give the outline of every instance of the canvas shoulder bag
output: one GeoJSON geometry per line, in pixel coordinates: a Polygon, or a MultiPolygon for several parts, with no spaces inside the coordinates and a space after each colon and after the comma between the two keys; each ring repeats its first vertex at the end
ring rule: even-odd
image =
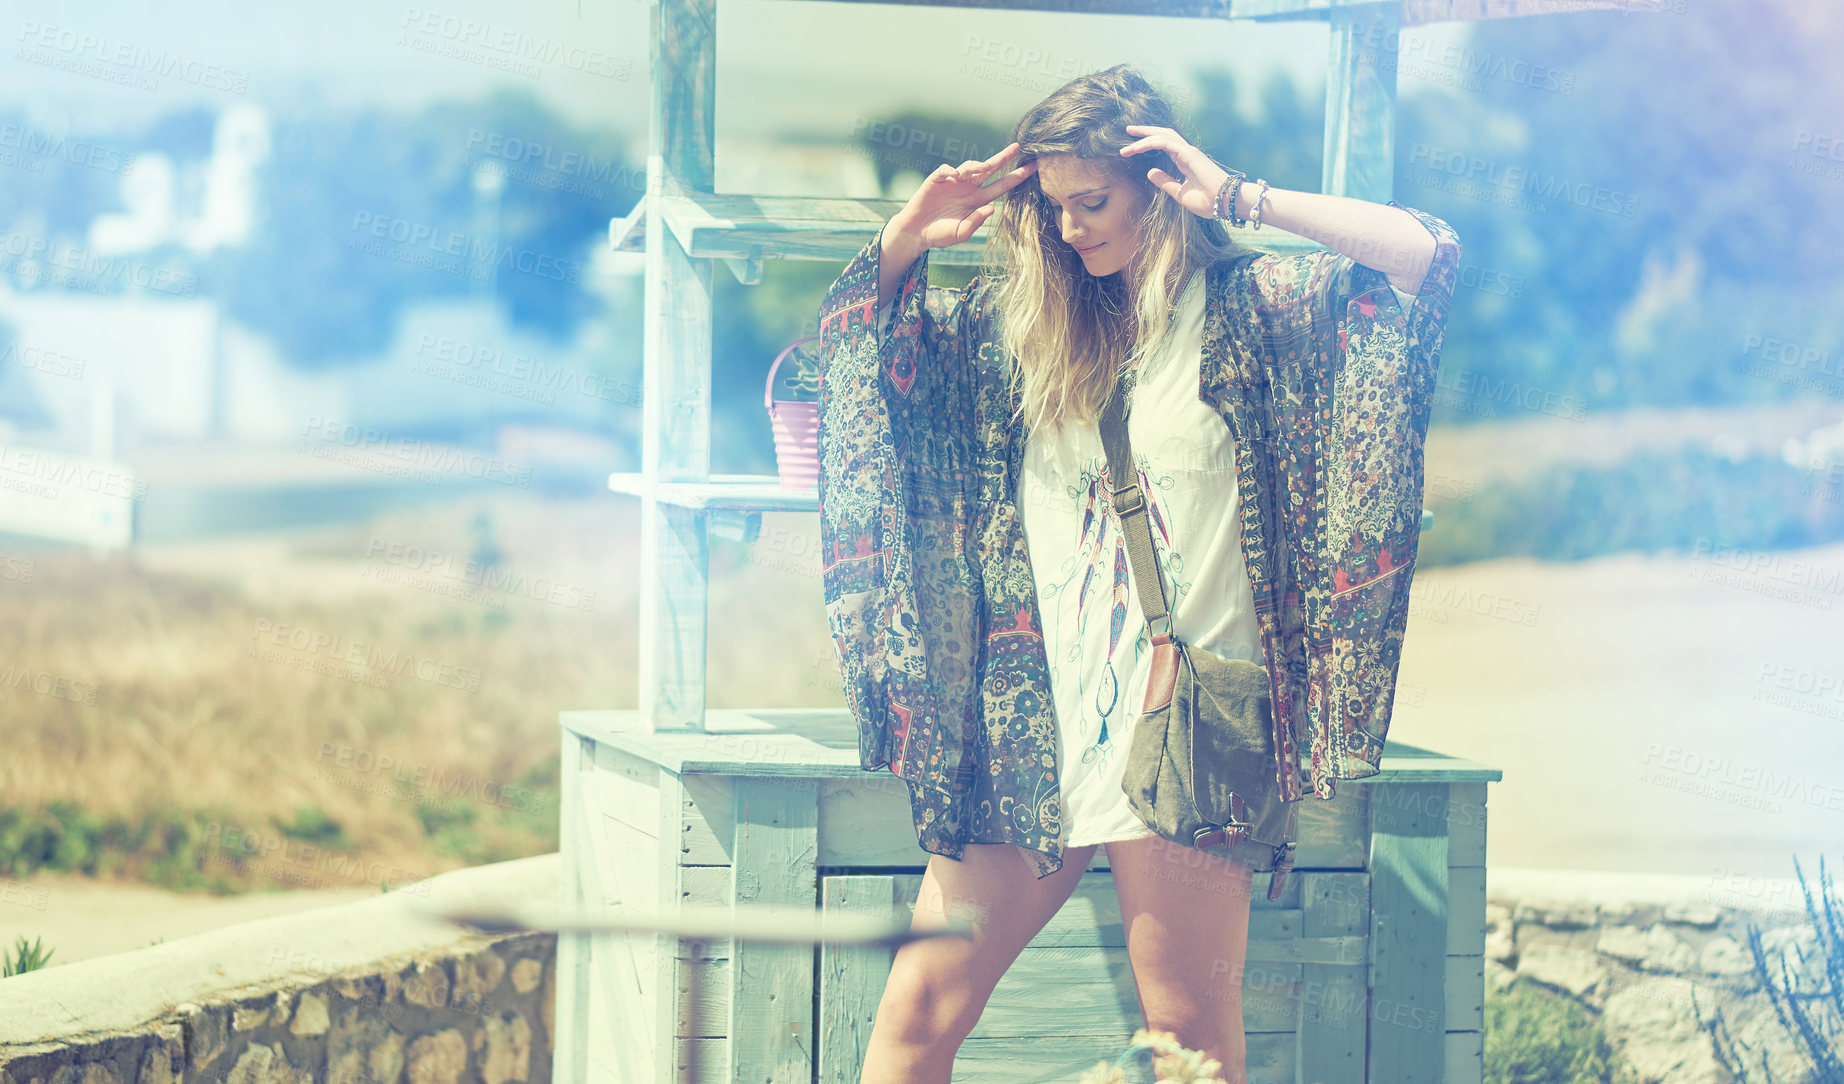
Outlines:
{"type": "Polygon", "coordinates": [[[1277,743],[1267,668],[1257,663],[1218,655],[1173,637],[1141,487],[1134,468],[1119,385],[1104,406],[1099,423],[1116,511],[1154,651],[1146,694],[1124,765],[1123,789],[1135,814],[1164,839],[1223,855],[1258,872],[1272,873],[1267,898],[1278,901],[1295,855],[1298,801],[1283,801],[1279,787],[1277,743]]]}

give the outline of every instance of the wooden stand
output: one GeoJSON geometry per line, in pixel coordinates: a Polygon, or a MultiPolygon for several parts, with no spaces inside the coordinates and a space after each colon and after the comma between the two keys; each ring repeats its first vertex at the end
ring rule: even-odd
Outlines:
{"type": "MultiPolygon", "coordinates": [[[[1379,776],[1341,783],[1339,798],[1302,806],[1298,860],[1279,901],[1266,901],[1267,874],[1255,874],[1242,1000],[1252,1084],[1359,1084],[1366,1081],[1478,1084],[1482,1077],[1486,782],[1502,778],[1498,769],[1391,743],[1379,776]]],[[[649,733],[636,712],[564,713],[564,903],[654,913],[685,903],[800,905],[884,912],[913,907],[929,855],[917,846],[906,785],[885,773],[860,770],[852,720],[845,710],[714,711],[703,734],[649,733]]],[[[558,942],[560,1046],[556,1081],[674,1082],[695,1047],[702,1081],[855,1084],[888,970],[892,950],[710,943],[708,954],[686,959],[670,937],[564,937],[558,942]],[[695,974],[701,989],[703,1034],[693,1032],[687,996],[695,974]]],[[[955,1081],[1002,1084],[1073,1079],[1098,1061],[1117,1057],[1142,1022],[1105,849],[1101,848],[1073,895],[1009,969],[957,1059],[955,1081]]]]}

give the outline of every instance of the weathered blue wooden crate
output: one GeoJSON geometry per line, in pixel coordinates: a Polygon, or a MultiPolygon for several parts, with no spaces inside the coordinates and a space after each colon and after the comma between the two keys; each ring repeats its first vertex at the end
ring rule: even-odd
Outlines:
{"type": "MultiPolygon", "coordinates": [[[[1256,874],[1242,999],[1252,1084],[1480,1084],[1482,1067],[1486,783],[1502,776],[1495,768],[1391,743],[1379,776],[1341,783],[1338,799],[1302,806],[1297,864],[1278,901],[1266,900],[1268,875],[1256,874]]],[[[562,829],[565,903],[653,914],[684,902],[791,904],[877,911],[913,906],[928,856],[916,844],[906,787],[886,773],[862,772],[847,711],[710,711],[706,733],[649,733],[637,711],[565,712],[562,829]]],[[[888,972],[891,951],[825,946],[808,949],[714,941],[694,956],[670,937],[565,935],[559,943],[557,1084],[680,1082],[688,1044],[697,1044],[701,1081],[857,1084],[860,1058],[888,972]],[[687,992],[697,969],[702,1026],[695,1025],[687,992]]],[[[1114,889],[1102,847],[1070,900],[1027,947],[999,985],[956,1062],[956,1082],[1072,1081],[1098,1061],[1117,1057],[1141,1022],[1114,889]]]]}

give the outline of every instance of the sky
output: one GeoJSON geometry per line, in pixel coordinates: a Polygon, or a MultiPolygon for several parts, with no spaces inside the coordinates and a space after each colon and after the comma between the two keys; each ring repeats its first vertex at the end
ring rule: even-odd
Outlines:
{"type": "MultiPolygon", "coordinates": [[[[438,99],[470,99],[496,84],[528,87],[576,122],[643,131],[648,113],[648,4],[640,0],[288,0],[253,6],[245,0],[189,0],[159,5],[112,0],[79,3],[15,0],[0,21],[7,42],[0,61],[0,96],[26,102],[40,128],[114,129],[189,103],[369,103],[408,110],[438,99]],[[181,62],[158,77],[135,74],[133,58],[177,57],[181,62]]],[[[717,137],[847,129],[859,117],[922,104],[1010,125],[1023,110],[1070,77],[1121,62],[1134,63],[1168,94],[1184,95],[1195,67],[1225,66],[1239,73],[1242,91],[1252,96],[1270,71],[1282,69],[1311,85],[1323,78],[1327,30],[1318,23],[1268,23],[782,0],[726,0],[718,5],[717,137]]],[[[1463,33],[1463,24],[1443,24],[1404,32],[1442,39],[1463,33]]]]}

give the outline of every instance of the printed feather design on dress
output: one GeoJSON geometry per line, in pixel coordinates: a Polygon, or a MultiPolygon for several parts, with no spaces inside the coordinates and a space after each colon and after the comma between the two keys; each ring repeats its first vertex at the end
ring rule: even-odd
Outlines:
{"type": "Polygon", "coordinates": [[[1170,535],[1157,504],[1148,496],[1146,503],[1153,523],[1157,529],[1159,537],[1163,539],[1168,549],[1171,545],[1170,535]]]}
{"type": "Polygon", "coordinates": [[[1101,543],[1102,523],[1095,514],[1097,480],[1091,480],[1087,490],[1087,500],[1081,532],[1077,547],[1079,558],[1087,567],[1077,599],[1077,620],[1080,627],[1085,605],[1094,576],[1101,543]],[[1095,534],[1091,539],[1090,528],[1095,528],[1095,534]]]}
{"type": "Polygon", "coordinates": [[[1114,553],[1113,602],[1109,642],[1109,658],[1112,658],[1124,625],[1129,597],[1128,565],[1124,544],[1117,539],[1114,553]]]}
{"type": "Polygon", "coordinates": [[[1096,705],[1100,720],[1100,728],[1095,744],[1083,753],[1085,762],[1106,750],[1109,740],[1107,721],[1118,701],[1119,681],[1113,658],[1125,620],[1129,599],[1127,562],[1124,548],[1117,537],[1114,552],[1108,649],[1102,680],[1098,688],[1096,705]]]}

